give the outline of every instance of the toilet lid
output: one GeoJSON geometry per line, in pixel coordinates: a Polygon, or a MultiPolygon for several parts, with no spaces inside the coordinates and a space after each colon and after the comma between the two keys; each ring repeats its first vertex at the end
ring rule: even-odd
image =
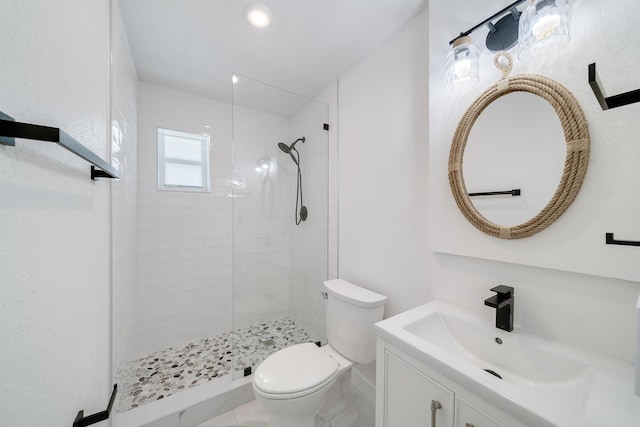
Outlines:
{"type": "Polygon", "coordinates": [[[254,374],[253,382],[258,389],[266,393],[275,394],[286,394],[300,392],[314,387],[328,380],[337,372],[339,363],[311,342],[288,347],[273,354],[261,363],[254,374]]]}

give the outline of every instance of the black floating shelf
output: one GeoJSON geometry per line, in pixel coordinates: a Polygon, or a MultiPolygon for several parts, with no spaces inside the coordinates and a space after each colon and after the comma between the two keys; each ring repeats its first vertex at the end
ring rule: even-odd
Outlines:
{"type": "Polygon", "coordinates": [[[481,196],[507,195],[516,196],[520,196],[521,194],[521,190],[519,189],[513,189],[511,190],[502,191],[486,192],[468,193],[468,196],[472,197],[481,196]]]}
{"type": "Polygon", "coordinates": [[[606,233],[605,238],[606,238],[605,243],[606,241],[606,244],[614,245],[635,246],[640,246],[640,241],[636,241],[616,240],[614,238],[614,234],[612,233],[606,233]]]}
{"type": "Polygon", "coordinates": [[[85,427],[108,419],[110,415],[115,399],[117,392],[117,384],[114,383],[113,390],[106,410],[84,417],[84,410],[79,411],[71,427],[85,427]]]}
{"type": "Polygon", "coordinates": [[[640,89],[635,90],[620,94],[607,97],[596,73],[596,64],[594,63],[588,65],[588,77],[589,83],[602,109],[606,110],[627,105],[638,102],[640,102],[640,89]]]}
{"type": "Polygon", "coordinates": [[[91,171],[91,179],[96,180],[99,178],[120,178],[118,170],[94,153],[78,142],[59,128],[16,122],[12,117],[0,112],[0,143],[9,146],[15,146],[15,138],[53,142],[57,144],[92,164],[91,171]]]}

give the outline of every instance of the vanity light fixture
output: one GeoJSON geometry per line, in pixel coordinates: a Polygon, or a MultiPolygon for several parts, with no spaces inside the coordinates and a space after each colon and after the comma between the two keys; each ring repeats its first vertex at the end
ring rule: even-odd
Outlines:
{"type": "Polygon", "coordinates": [[[268,7],[262,4],[258,3],[249,3],[244,9],[244,16],[247,21],[253,26],[260,29],[265,28],[270,25],[271,20],[272,16],[271,12],[268,7]]]}
{"type": "Polygon", "coordinates": [[[490,51],[495,52],[507,50],[514,46],[518,40],[518,26],[521,13],[518,11],[517,6],[526,1],[534,1],[532,0],[518,0],[466,31],[460,33],[460,35],[449,42],[450,46],[454,44],[456,40],[462,37],[468,36],[478,29],[486,25],[489,29],[486,41],[486,46],[490,51]],[[493,21],[498,19],[494,25],[493,21]]]}
{"type": "Polygon", "coordinates": [[[567,44],[570,39],[570,24],[571,0],[531,0],[521,17],[519,27],[519,35],[518,39],[519,51],[518,58],[524,60],[534,57],[538,51],[542,49],[547,50],[559,48],[567,44]]]}
{"type": "Polygon", "coordinates": [[[446,58],[446,75],[445,90],[458,89],[466,89],[478,83],[479,57],[479,51],[477,47],[471,43],[471,37],[467,36],[463,36],[456,39],[446,58]]]}
{"type": "MultiPolygon", "coordinates": [[[[524,60],[531,58],[540,51],[560,47],[567,43],[569,39],[571,0],[518,0],[509,5],[450,41],[453,51],[455,51],[460,39],[465,39],[476,30],[485,26],[489,28],[485,44],[489,51],[496,52],[509,50],[517,44],[520,46],[518,58],[524,60]],[[526,2],[525,12],[520,12],[517,7],[526,2]]],[[[447,55],[446,88],[456,79],[451,80],[451,74],[456,74],[450,67],[449,56],[451,52],[447,55]]],[[[475,78],[478,79],[477,72],[475,78]]]]}

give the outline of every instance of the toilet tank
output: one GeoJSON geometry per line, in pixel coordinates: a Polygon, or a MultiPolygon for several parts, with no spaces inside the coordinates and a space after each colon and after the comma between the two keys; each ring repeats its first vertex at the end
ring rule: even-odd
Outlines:
{"type": "Polygon", "coordinates": [[[376,356],[376,345],[373,324],[383,319],[384,303],[387,297],[355,285],[341,279],[336,279],[323,282],[328,296],[326,306],[326,328],[328,343],[341,354],[354,362],[366,364],[374,361],[376,356]]]}

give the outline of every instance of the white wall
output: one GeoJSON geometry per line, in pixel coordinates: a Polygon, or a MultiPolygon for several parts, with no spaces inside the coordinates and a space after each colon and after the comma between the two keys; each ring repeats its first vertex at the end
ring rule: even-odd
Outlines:
{"type": "Polygon", "coordinates": [[[427,75],[428,71],[427,12],[423,11],[381,47],[341,77],[339,85],[339,277],[389,296],[385,314],[389,316],[428,301],[430,297],[427,243],[427,199],[428,131],[427,106],[428,100],[427,75]]]}
{"type": "Polygon", "coordinates": [[[137,265],[137,132],[137,75],[120,12],[118,1],[113,1],[112,6],[112,84],[111,153],[113,165],[118,165],[121,174],[119,180],[112,182],[112,267],[113,287],[112,340],[113,374],[114,382],[119,385],[120,396],[130,393],[125,387],[126,364],[137,356],[138,332],[137,312],[138,306],[137,265]]]}
{"type": "MultiPolygon", "coordinates": [[[[109,180],[90,181],[88,162],[51,143],[18,140],[16,147],[0,146],[0,263],[2,295],[0,302],[0,423],[4,426],[47,425],[70,425],[81,408],[88,414],[105,409],[110,393],[110,222],[109,180]]],[[[53,2],[42,0],[3,0],[0,15],[0,90],[1,110],[20,121],[59,127],[100,156],[108,160],[109,42],[109,2],[69,0],[53,2]]]]}
{"type": "MultiPolygon", "coordinates": [[[[545,335],[589,348],[631,362],[634,347],[633,306],[640,290],[637,248],[604,245],[604,232],[614,232],[619,239],[640,240],[637,219],[640,215],[640,204],[635,186],[640,177],[636,163],[640,155],[637,119],[639,104],[608,111],[601,110],[587,82],[587,64],[596,62],[606,89],[612,94],[636,89],[640,63],[638,51],[625,48],[640,43],[633,16],[638,16],[640,5],[632,0],[607,3],[575,1],[571,43],[562,51],[525,63],[515,60],[513,73],[536,73],[551,77],[571,90],[584,109],[591,133],[591,158],[585,182],[574,203],[557,222],[533,237],[514,241],[506,241],[487,236],[473,228],[458,211],[448,186],[447,175],[447,155],[457,122],[472,100],[501,76],[492,66],[492,55],[487,52],[481,53],[481,81],[477,87],[465,94],[448,94],[444,92],[444,58],[449,48],[448,41],[456,34],[495,12],[502,4],[491,8],[472,0],[460,0],[454,5],[445,0],[430,1],[430,116],[430,244],[433,250],[448,254],[434,254],[432,285],[434,296],[491,316],[494,311],[483,306],[483,300],[492,294],[488,289],[498,283],[512,284],[516,289],[515,321],[517,325],[545,335]],[[593,30],[597,28],[608,28],[606,32],[593,30]]],[[[483,45],[484,31],[473,34],[477,44],[483,45]]]]}
{"type": "Polygon", "coordinates": [[[231,262],[231,200],[228,196],[231,171],[231,106],[225,103],[139,81],[138,90],[138,237],[139,355],[181,344],[231,330],[231,262]],[[211,193],[195,193],[164,191],[157,191],[157,127],[195,133],[208,133],[211,137],[211,193]]]}

